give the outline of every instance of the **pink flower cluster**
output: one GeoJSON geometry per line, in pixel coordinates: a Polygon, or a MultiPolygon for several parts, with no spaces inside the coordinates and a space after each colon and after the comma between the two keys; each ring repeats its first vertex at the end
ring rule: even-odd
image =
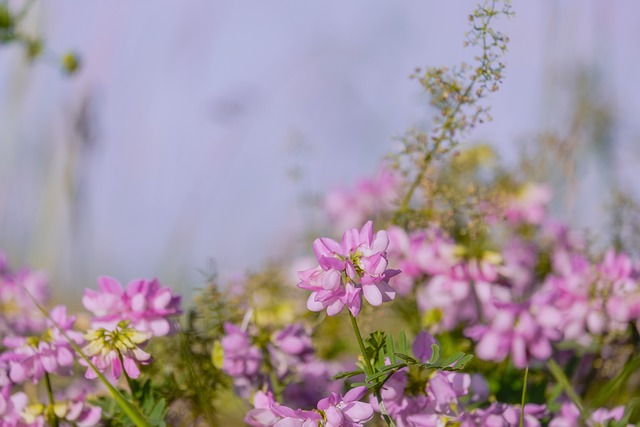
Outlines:
{"type": "MultiPolygon", "coordinates": [[[[0,356],[0,361],[9,364],[9,378],[15,383],[20,383],[29,380],[35,383],[41,380],[46,373],[62,375],[70,375],[72,366],[76,357],[68,341],[53,324],[51,321],[47,320],[47,328],[40,336],[10,336],[4,338],[3,344],[9,349],[0,356]]],[[[49,312],[51,317],[77,345],[84,341],[81,334],[71,329],[75,320],[75,316],[67,317],[66,306],[57,306],[49,312]]]]}
{"type": "MultiPolygon", "coordinates": [[[[98,278],[99,291],[86,289],[83,298],[84,307],[95,315],[92,321],[92,328],[85,336],[88,342],[83,350],[100,372],[109,372],[114,379],[118,379],[124,371],[130,378],[138,378],[140,371],[138,365],[145,365],[151,363],[151,356],[142,349],[152,336],[164,336],[173,332],[176,328],[174,317],[180,314],[180,297],[176,295],[167,287],[161,287],[157,279],[150,280],[142,279],[131,281],[125,289],[115,278],[103,276],[98,278]]],[[[83,359],[80,363],[87,367],[86,378],[96,378],[96,373],[83,359]]]]}
{"type": "Polygon", "coordinates": [[[251,426],[256,427],[314,427],[318,426],[331,427],[360,427],[373,418],[374,411],[371,405],[360,400],[367,392],[366,387],[356,387],[343,395],[332,392],[329,396],[318,401],[316,410],[310,411],[299,409],[295,410],[283,405],[277,404],[270,393],[258,392],[254,398],[254,408],[248,412],[244,421],[251,426]]]}
{"type": "Polygon", "coordinates": [[[0,335],[14,335],[27,334],[40,330],[44,327],[45,319],[31,300],[27,292],[40,304],[44,304],[48,299],[48,282],[43,273],[26,269],[14,272],[9,268],[4,254],[0,252],[0,335]]]}
{"type": "MultiPolygon", "coordinates": [[[[473,375],[440,371],[433,372],[422,386],[420,392],[416,393],[416,381],[425,381],[411,376],[409,369],[405,368],[396,373],[386,382],[381,391],[382,399],[386,410],[398,427],[436,427],[446,425],[475,426],[507,426],[518,425],[520,407],[495,402],[488,406],[469,410],[465,409],[465,401],[475,407],[485,402],[489,395],[488,385],[480,375],[473,375]]],[[[426,332],[421,332],[415,339],[412,350],[415,356],[423,362],[427,362],[431,356],[431,344],[436,343],[435,339],[426,332]]],[[[538,405],[525,405],[526,426],[535,427],[542,425],[539,420],[546,412],[545,407],[538,405]]],[[[371,404],[376,411],[380,411],[378,401],[372,395],[371,404]]]]}
{"type": "MultiPolygon", "coordinates": [[[[73,374],[73,365],[78,358],[68,339],[78,345],[85,343],[82,334],[74,330],[75,316],[67,315],[67,307],[59,305],[49,311],[50,320],[43,316],[35,303],[45,306],[48,301],[47,279],[40,273],[34,273],[26,270],[16,273],[11,272],[4,257],[0,256],[0,426],[13,427],[38,427],[47,425],[45,413],[48,405],[42,404],[30,405],[23,384],[29,382],[36,384],[43,382],[43,378],[57,376],[69,376],[73,374]]],[[[71,399],[61,398],[56,400],[55,410],[61,425],[73,425],[81,427],[89,427],[99,424],[101,417],[101,409],[88,404],[84,394],[71,399]]]]}
{"type": "MultiPolygon", "coordinates": [[[[587,420],[584,420],[584,424],[588,427],[593,427],[609,425],[608,423],[614,421],[619,421],[623,418],[625,410],[624,406],[619,406],[609,410],[605,408],[600,408],[594,411],[591,414],[587,420]]],[[[569,402],[562,405],[560,413],[555,416],[549,423],[549,427],[572,427],[577,425],[581,425],[582,420],[580,418],[581,414],[579,410],[574,404],[569,402]]],[[[629,424],[626,426],[630,427],[633,425],[629,424]]]]}
{"type": "Polygon", "coordinates": [[[372,222],[368,221],[360,231],[352,229],[345,232],[340,243],[328,238],[319,238],[313,242],[313,249],[320,266],[297,273],[300,279],[299,287],[312,292],[307,301],[307,308],[312,311],[326,310],[329,317],[338,314],[346,306],[353,316],[357,316],[361,309],[363,296],[373,307],[395,299],[395,292],[388,282],[391,277],[397,275],[400,271],[387,269],[387,258],[386,251],[389,244],[389,237],[386,231],[379,231],[374,235],[372,222]]]}
{"type": "Polygon", "coordinates": [[[256,391],[264,388],[271,389],[276,385],[271,383],[274,379],[280,383],[286,385],[282,391],[288,402],[295,402],[303,405],[316,402],[320,395],[328,390],[340,389],[342,381],[331,381],[331,376],[339,371],[316,358],[311,339],[306,329],[300,324],[292,324],[272,333],[268,342],[259,344],[261,334],[254,325],[249,325],[247,331],[227,321],[224,325],[225,336],[220,341],[223,355],[221,369],[233,379],[236,390],[240,395],[248,397],[256,391]],[[275,374],[275,378],[267,374],[270,370],[275,374]]]}
{"type": "Polygon", "coordinates": [[[325,210],[332,221],[339,229],[345,229],[355,227],[377,214],[391,211],[395,206],[395,202],[399,195],[401,180],[397,175],[387,168],[383,167],[374,178],[364,178],[357,182],[352,189],[341,187],[335,189],[328,193],[324,201],[325,210]]]}
{"type": "Polygon", "coordinates": [[[151,332],[155,336],[164,336],[170,334],[175,328],[175,323],[171,321],[171,317],[181,314],[180,305],[180,296],[173,294],[170,288],[160,286],[158,280],[137,279],[130,282],[125,289],[116,279],[106,276],[98,277],[99,291],[86,289],[82,300],[85,308],[95,315],[91,325],[95,328],[113,328],[122,320],[129,320],[133,328],[143,332],[151,332]]]}

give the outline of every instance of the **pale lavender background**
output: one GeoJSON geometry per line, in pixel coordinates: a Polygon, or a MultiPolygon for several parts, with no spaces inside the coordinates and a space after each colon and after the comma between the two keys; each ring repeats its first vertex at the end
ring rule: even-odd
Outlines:
{"type": "MultiPolygon", "coordinates": [[[[406,78],[417,65],[454,65],[472,54],[462,47],[467,15],[476,1],[232,1],[53,1],[41,2],[30,17],[28,30],[43,34],[51,51],[75,50],[82,56],[83,68],[77,76],[68,79],[46,60],[27,67],[18,48],[0,48],[0,243],[15,264],[27,263],[51,272],[60,290],[94,286],[96,275],[110,274],[124,281],[141,276],[156,276],[188,292],[203,282],[197,272],[211,256],[224,276],[259,268],[265,261],[299,248],[303,226],[317,225],[317,218],[299,202],[303,194],[316,193],[374,172],[381,157],[393,147],[392,138],[412,126],[424,126],[427,118],[426,99],[418,84],[406,78]],[[83,105],[89,105],[96,132],[91,144],[82,144],[72,127],[83,105]],[[290,171],[297,166],[302,178],[291,180],[290,171]]],[[[636,0],[515,1],[516,17],[501,26],[511,37],[506,83],[490,100],[495,120],[471,135],[471,140],[491,140],[509,162],[517,157],[516,141],[540,129],[561,128],[567,117],[567,95],[562,91],[581,66],[595,72],[618,118],[612,159],[586,159],[589,192],[603,192],[613,181],[627,189],[638,189],[640,180],[637,170],[639,132],[640,4],[636,0]]],[[[579,224],[597,224],[599,216],[593,213],[570,219],[579,224]]],[[[573,207],[584,214],[586,204],[573,207]]]]}

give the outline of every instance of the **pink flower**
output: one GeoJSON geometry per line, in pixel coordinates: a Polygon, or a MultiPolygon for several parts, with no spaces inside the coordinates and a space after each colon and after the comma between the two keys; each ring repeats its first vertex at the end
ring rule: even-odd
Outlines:
{"type": "Polygon", "coordinates": [[[45,319],[25,291],[25,288],[39,304],[44,305],[48,298],[48,280],[42,273],[25,270],[17,273],[11,273],[3,262],[0,269],[0,335],[21,334],[30,334],[40,330],[44,327],[45,319]]]}
{"type": "Polygon", "coordinates": [[[387,269],[386,251],[389,241],[387,231],[379,231],[374,237],[372,222],[368,221],[360,231],[353,229],[344,232],[341,243],[328,238],[315,239],[313,249],[320,266],[298,273],[300,280],[298,287],[312,291],[307,303],[307,308],[312,311],[319,311],[326,309],[328,315],[336,315],[346,306],[355,317],[360,311],[363,297],[373,306],[395,299],[395,292],[388,284],[389,279],[400,271],[387,269]]]}
{"type": "MultiPolygon", "coordinates": [[[[19,383],[28,379],[35,383],[39,381],[46,373],[53,373],[61,375],[70,375],[75,356],[70,344],[60,332],[51,322],[47,321],[48,328],[39,336],[22,337],[20,336],[6,337],[2,344],[11,349],[0,356],[0,361],[7,362],[9,366],[9,376],[13,382],[19,383]]],[[[65,306],[57,306],[49,312],[52,318],[76,344],[81,344],[83,340],[81,334],[70,329],[75,321],[75,316],[67,317],[65,306]]]]}
{"type": "Polygon", "coordinates": [[[489,325],[476,325],[465,329],[465,334],[477,342],[476,355],[482,359],[500,362],[510,355],[515,366],[522,369],[529,364],[531,359],[546,360],[552,355],[552,342],[558,341],[562,335],[559,329],[562,320],[561,313],[542,298],[549,295],[535,295],[533,304],[495,303],[496,312],[494,313],[489,325]]]}
{"type": "MultiPolygon", "coordinates": [[[[561,412],[551,420],[548,427],[571,427],[580,424],[580,411],[572,402],[562,403],[561,412]]],[[[609,410],[605,408],[600,408],[594,411],[586,421],[585,426],[592,427],[608,425],[608,421],[618,421],[623,418],[625,409],[624,406],[619,406],[609,410]]]]}
{"type": "Polygon", "coordinates": [[[365,386],[353,388],[343,396],[336,393],[331,393],[329,397],[323,399],[318,402],[317,408],[324,412],[326,421],[325,426],[330,427],[357,427],[362,425],[373,418],[374,411],[370,404],[358,401],[365,395],[367,390],[365,386]]]}
{"type": "Polygon", "coordinates": [[[356,183],[354,189],[336,188],[328,193],[324,201],[324,206],[329,218],[341,228],[353,227],[361,223],[365,218],[369,218],[381,213],[389,212],[394,206],[394,202],[398,195],[400,180],[398,176],[386,168],[382,168],[374,178],[365,178],[356,183]]]}
{"type": "Polygon", "coordinates": [[[9,388],[7,387],[0,392],[0,426],[5,427],[21,427],[26,426],[22,419],[21,415],[28,402],[27,394],[19,392],[9,396],[9,388]]]}
{"type": "MultiPolygon", "coordinates": [[[[100,328],[88,331],[85,337],[89,343],[83,349],[83,353],[88,357],[96,368],[103,373],[108,370],[112,378],[119,379],[122,374],[123,369],[130,378],[135,379],[141,375],[137,364],[146,365],[151,363],[151,356],[140,348],[140,345],[144,345],[152,335],[150,332],[142,332],[130,327],[127,321],[122,321],[114,328],[100,328]]],[[[98,374],[81,358],[80,364],[87,367],[85,377],[89,379],[96,379],[98,374]]]]}
{"type": "Polygon", "coordinates": [[[151,332],[155,336],[165,336],[172,332],[176,324],[170,321],[171,316],[180,315],[180,297],[173,294],[169,287],[161,287],[157,279],[150,280],[144,279],[138,279],[130,282],[124,290],[118,281],[110,277],[103,276],[98,278],[99,292],[86,288],[83,298],[83,305],[96,316],[93,320],[93,327],[113,328],[122,320],[128,320],[135,329],[145,332],[151,332]]]}
{"type": "Polygon", "coordinates": [[[534,224],[541,224],[544,220],[546,216],[547,205],[551,201],[552,195],[551,189],[547,186],[539,184],[529,184],[522,188],[518,196],[511,201],[505,212],[505,215],[508,221],[515,224],[523,223],[534,224]]]}
{"type": "Polygon", "coordinates": [[[249,335],[238,327],[228,322],[224,324],[225,335],[221,341],[221,345],[224,352],[222,370],[232,377],[252,377],[258,374],[262,356],[259,349],[251,343],[249,335]]]}

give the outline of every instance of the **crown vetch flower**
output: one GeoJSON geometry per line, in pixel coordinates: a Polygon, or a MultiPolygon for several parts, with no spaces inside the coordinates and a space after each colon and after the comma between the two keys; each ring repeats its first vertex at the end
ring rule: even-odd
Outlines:
{"type": "Polygon", "coordinates": [[[336,315],[346,306],[356,317],[360,311],[363,297],[372,305],[376,306],[395,299],[395,292],[388,282],[390,278],[398,274],[398,270],[387,269],[387,256],[386,251],[389,244],[389,238],[387,232],[383,230],[374,235],[372,222],[368,221],[360,231],[352,229],[345,232],[340,243],[328,238],[317,238],[313,244],[313,249],[320,266],[297,273],[300,279],[299,287],[312,291],[307,303],[308,310],[319,311],[326,309],[328,315],[336,315]]]}
{"type": "Polygon", "coordinates": [[[39,304],[44,305],[48,298],[48,280],[44,274],[36,271],[24,270],[14,273],[8,269],[4,256],[0,252],[0,335],[29,334],[42,330],[45,324],[45,319],[27,294],[27,290],[39,304]]]}
{"type": "Polygon", "coordinates": [[[323,411],[326,421],[325,425],[328,427],[355,427],[364,425],[364,423],[372,419],[374,414],[373,407],[368,403],[359,401],[366,393],[368,389],[364,386],[360,386],[352,389],[343,396],[337,393],[331,393],[330,396],[319,401],[317,407],[319,410],[323,411]]]}
{"type": "MultiPolygon", "coordinates": [[[[68,341],[48,319],[47,324],[48,328],[40,335],[26,337],[18,336],[6,337],[2,343],[10,350],[0,355],[0,361],[8,363],[9,367],[9,376],[12,381],[20,383],[28,379],[35,383],[39,381],[46,373],[53,373],[61,375],[68,375],[75,358],[74,353],[68,341]]],[[[75,320],[75,316],[67,317],[66,306],[56,306],[50,313],[51,317],[77,345],[83,342],[81,334],[71,329],[75,320]]]]}
{"type": "Polygon", "coordinates": [[[252,377],[258,374],[262,356],[259,349],[251,343],[249,335],[239,327],[227,321],[224,325],[225,336],[221,340],[221,344],[223,351],[223,359],[222,370],[233,377],[252,377]]]}
{"type": "MultiPolygon", "coordinates": [[[[88,331],[85,337],[88,343],[82,350],[101,373],[108,369],[112,377],[117,380],[122,375],[123,369],[130,378],[135,379],[141,374],[137,364],[146,365],[151,363],[151,356],[141,349],[139,345],[144,345],[153,335],[149,332],[141,332],[130,326],[128,321],[121,321],[114,329],[100,328],[88,331]]],[[[80,364],[87,367],[85,378],[94,379],[98,376],[94,371],[82,358],[80,364]]]]}
{"type": "Polygon", "coordinates": [[[246,423],[255,427],[313,427],[317,426],[332,427],[360,427],[373,418],[374,410],[370,404],[358,401],[368,392],[365,386],[352,389],[343,396],[333,392],[327,397],[320,400],[317,405],[317,410],[309,411],[299,409],[295,410],[289,407],[276,403],[270,393],[257,392],[254,398],[254,408],[248,412],[245,418],[246,423]]]}
{"type": "Polygon", "coordinates": [[[135,329],[145,332],[152,332],[154,336],[165,336],[172,332],[174,324],[169,320],[171,316],[180,315],[180,296],[174,295],[169,287],[161,287],[157,279],[150,280],[144,279],[132,280],[125,289],[116,279],[106,276],[98,277],[99,291],[86,289],[83,298],[83,305],[96,316],[93,320],[93,327],[113,328],[122,320],[129,320],[135,329]]]}

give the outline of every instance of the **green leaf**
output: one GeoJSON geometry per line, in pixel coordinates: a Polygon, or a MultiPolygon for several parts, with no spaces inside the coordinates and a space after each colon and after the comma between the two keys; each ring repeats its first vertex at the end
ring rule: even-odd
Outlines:
{"type": "Polygon", "coordinates": [[[438,366],[444,368],[450,367],[456,362],[461,359],[465,356],[465,353],[459,351],[450,356],[442,361],[438,363],[438,366]]]}
{"type": "Polygon", "coordinates": [[[419,363],[417,360],[410,356],[402,353],[395,353],[396,356],[406,362],[410,365],[414,365],[419,363]]]}
{"type": "Polygon", "coordinates": [[[350,385],[353,387],[355,387],[366,386],[367,388],[371,388],[375,386],[377,384],[365,382],[357,382],[350,385]]]}
{"type": "Polygon", "coordinates": [[[352,371],[339,373],[333,376],[331,380],[336,380],[345,378],[349,378],[359,374],[365,373],[361,370],[356,370],[352,371]]]}
{"type": "Polygon", "coordinates": [[[409,352],[406,335],[404,331],[400,331],[400,335],[399,352],[402,353],[406,354],[409,352]]]}
{"type": "Polygon", "coordinates": [[[386,349],[389,356],[390,361],[391,365],[396,363],[395,351],[395,344],[393,338],[391,334],[390,334],[388,335],[387,336],[386,345],[386,349]]]}
{"type": "Polygon", "coordinates": [[[472,354],[468,354],[463,357],[458,361],[455,363],[454,368],[457,370],[461,370],[465,368],[466,366],[474,357],[472,354]]]}
{"type": "Polygon", "coordinates": [[[382,368],[382,371],[387,372],[391,370],[397,370],[398,368],[402,368],[408,365],[404,362],[396,362],[395,364],[389,365],[386,366],[382,368]]]}
{"type": "Polygon", "coordinates": [[[149,415],[150,420],[163,421],[164,415],[165,413],[166,403],[165,399],[162,399],[156,403],[149,415]]]}
{"type": "Polygon", "coordinates": [[[584,410],[584,406],[582,400],[573,388],[561,367],[552,359],[549,359],[547,363],[547,367],[556,380],[563,388],[563,389],[567,395],[576,406],[582,415],[584,410]]]}
{"type": "Polygon", "coordinates": [[[624,387],[630,376],[640,368],[640,353],[627,362],[620,373],[615,377],[606,383],[600,390],[593,400],[592,405],[594,407],[599,407],[604,405],[611,396],[617,393],[617,391],[624,387]]]}
{"type": "Polygon", "coordinates": [[[436,344],[432,344],[431,346],[432,350],[432,354],[430,359],[429,362],[430,365],[435,365],[438,361],[440,357],[440,349],[438,345],[436,344]]]}

